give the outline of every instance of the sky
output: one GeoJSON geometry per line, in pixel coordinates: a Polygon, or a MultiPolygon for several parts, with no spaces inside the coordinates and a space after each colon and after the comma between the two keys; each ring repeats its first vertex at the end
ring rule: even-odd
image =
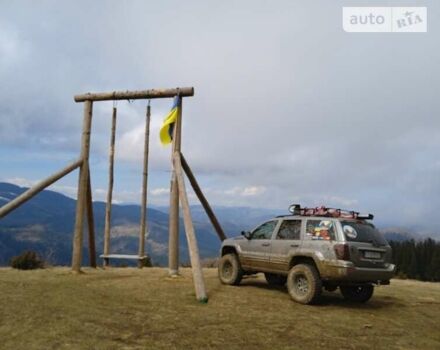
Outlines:
{"type": "MultiPolygon", "coordinates": [[[[416,228],[421,231],[439,231],[439,226],[434,220],[440,207],[440,127],[439,112],[440,70],[439,25],[440,3],[436,1],[306,1],[54,1],[0,1],[0,180],[28,187],[76,159],[79,153],[83,105],[72,100],[75,93],[194,86],[195,96],[183,100],[183,123],[182,150],[212,205],[272,208],[284,213],[291,202],[312,206],[324,205],[375,213],[378,221],[385,225],[416,228]],[[428,33],[346,33],[342,27],[342,6],[428,6],[428,33]]],[[[146,101],[118,101],[114,199],[120,203],[140,202],[143,140],[146,101]]],[[[165,205],[169,202],[170,148],[161,146],[158,135],[162,120],[172,105],[172,99],[151,100],[152,112],[150,149],[149,204],[165,205]]],[[[91,172],[94,200],[104,200],[106,193],[112,102],[94,103],[91,155],[91,172]]],[[[76,171],[50,188],[76,198],[77,176],[76,171]]]]}

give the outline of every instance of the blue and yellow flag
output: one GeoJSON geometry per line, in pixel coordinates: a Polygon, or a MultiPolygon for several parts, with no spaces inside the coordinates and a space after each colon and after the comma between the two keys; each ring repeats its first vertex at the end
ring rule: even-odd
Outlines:
{"type": "Polygon", "coordinates": [[[177,119],[179,106],[179,98],[177,95],[174,100],[173,107],[165,118],[162,126],[160,130],[160,138],[162,145],[166,145],[172,142],[173,132],[175,125],[175,123],[177,119]]]}

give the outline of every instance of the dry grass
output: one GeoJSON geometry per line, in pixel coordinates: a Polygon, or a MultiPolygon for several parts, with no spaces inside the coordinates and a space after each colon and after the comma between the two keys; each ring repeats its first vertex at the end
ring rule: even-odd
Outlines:
{"type": "Polygon", "coordinates": [[[240,287],[223,286],[218,281],[215,269],[206,269],[205,273],[210,299],[206,306],[195,301],[189,269],[182,269],[183,277],[169,280],[164,269],[111,269],[106,271],[86,269],[83,275],[72,275],[68,269],[54,268],[34,271],[19,271],[0,268],[0,349],[248,349],[440,349],[440,284],[395,280],[391,286],[378,288],[372,300],[366,305],[349,304],[341,299],[338,293],[327,293],[319,306],[304,306],[292,302],[285,289],[269,288],[261,276],[246,279],[240,287]]]}

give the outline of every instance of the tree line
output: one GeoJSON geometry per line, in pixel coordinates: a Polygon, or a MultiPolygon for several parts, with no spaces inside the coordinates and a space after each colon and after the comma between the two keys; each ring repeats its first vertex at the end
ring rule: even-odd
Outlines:
{"type": "Polygon", "coordinates": [[[422,241],[409,240],[405,241],[390,241],[389,243],[393,250],[393,261],[397,266],[397,277],[415,279],[425,281],[440,281],[440,243],[432,239],[429,238],[422,241]]]}

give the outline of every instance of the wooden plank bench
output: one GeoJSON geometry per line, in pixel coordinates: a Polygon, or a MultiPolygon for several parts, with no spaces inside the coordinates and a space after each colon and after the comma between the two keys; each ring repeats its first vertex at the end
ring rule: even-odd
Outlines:
{"type": "Polygon", "coordinates": [[[108,255],[102,254],[101,253],[100,258],[107,259],[119,259],[138,260],[144,260],[148,258],[147,256],[132,255],[126,254],[106,254],[108,255]]]}

